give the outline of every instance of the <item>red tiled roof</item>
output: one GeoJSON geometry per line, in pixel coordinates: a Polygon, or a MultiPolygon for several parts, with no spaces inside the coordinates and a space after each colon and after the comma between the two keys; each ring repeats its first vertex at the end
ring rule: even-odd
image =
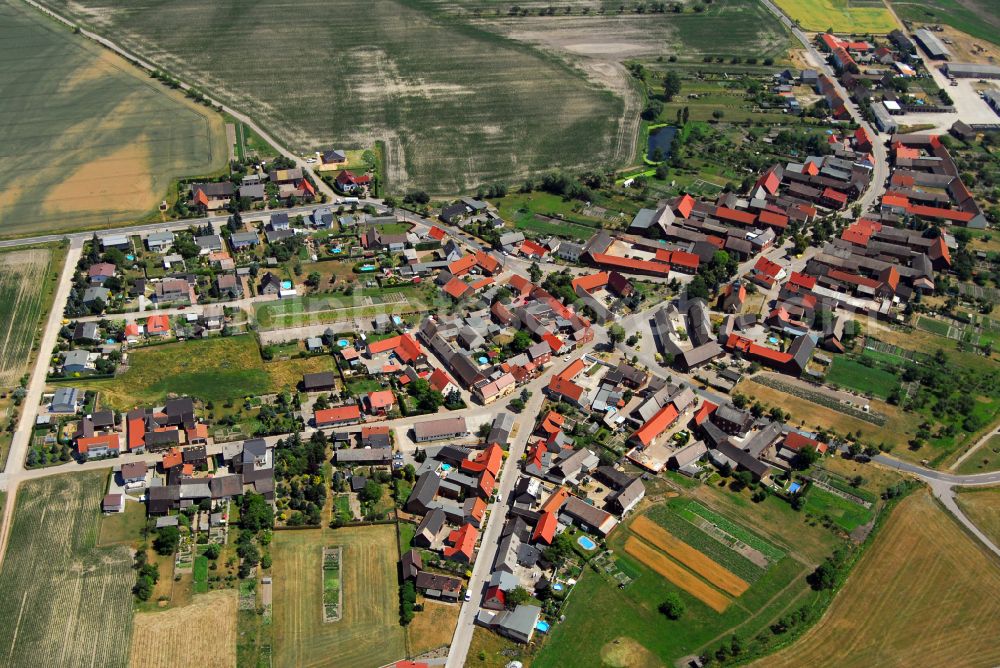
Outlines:
{"type": "Polygon", "coordinates": [[[484,471],[481,475],[478,482],[478,488],[481,494],[485,497],[489,497],[492,493],[496,485],[496,478],[488,471],[484,471]]]}
{"type": "Polygon", "coordinates": [[[782,270],[781,266],[767,258],[763,256],[761,256],[754,265],[754,270],[758,273],[765,274],[775,280],[782,270]]]}
{"type": "Polygon", "coordinates": [[[870,239],[871,233],[861,229],[853,227],[848,227],[842,232],[841,239],[850,243],[861,246],[866,247],[870,239]]]}
{"type": "Polygon", "coordinates": [[[476,496],[473,501],[473,506],[469,513],[475,520],[480,521],[483,519],[487,505],[486,501],[476,496]]]}
{"type": "Polygon", "coordinates": [[[848,197],[846,194],[829,187],[826,187],[822,193],[822,197],[843,204],[848,201],[848,197]]]}
{"type": "Polygon", "coordinates": [[[788,222],[788,216],[763,209],[758,216],[758,220],[762,224],[783,229],[787,228],[788,222]]]}
{"type": "Polygon", "coordinates": [[[427,234],[433,238],[440,241],[446,236],[446,232],[438,226],[432,226],[427,234]]]}
{"type": "Polygon", "coordinates": [[[474,257],[476,262],[482,269],[488,273],[495,273],[500,267],[500,262],[491,255],[481,250],[475,252],[474,257]]]}
{"type": "Polygon", "coordinates": [[[317,424],[328,424],[328,423],[360,419],[360,408],[356,405],[349,405],[319,410],[315,411],[315,419],[317,424]]]}
{"type": "Polygon", "coordinates": [[[928,248],[928,255],[932,260],[939,259],[943,259],[950,267],[951,261],[950,252],[943,238],[939,236],[935,242],[928,248]]]}
{"type": "Polygon", "coordinates": [[[540,257],[544,256],[547,252],[545,248],[531,240],[526,240],[521,243],[520,248],[521,252],[527,255],[537,256],[540,257]]]}
{"type": "Polygon", "coordinates": [[[368,392],[367,399],[369,404],[373,410],[376,410],[390,407],[395,404],[395,396],[391,390],[379,390],[381,391],[368,392]]]}
{"type": "Polygon", "coordinates": [[[877,288],[881,284],[877,281],[869,278],[839,270],[830,270],[827,274],[828,278],[845,283],[863,286],[873,289],[877,288]]]}
{"type": "Polygon", "coordinates": [[[788,363],[792,360],[792,355],[756,344],[751,340],[736,334],[730,334],[725,347],[731,351],[739,351],[749,356],[757,358],[763,361],[779,365],[784,365],[788,363]]]}
{"type": "Polygon", "coordinates": [[[454,385],[451,379],[443,369],[437,368],[433,372],[428,379],[430,386],[441,393],[449,384],[454,385]]]}
{"type": "Polygon", "coordinates": [[[119,437],[117,433],[111,433],[77,439],[77,451],[82,454],[87,454],[91,447],[100,447],[105,446],[112,450],[120,450],[119,437]]]}
{"type": "Polygon", "coordinates": [[[693,197],[687,194],[683,194],[677,201],[675,205],[675,213],[682,218],[688,218],[691,214],[696,203],[693,197]]]}
{"type": "Polygon", "coordinates": [[[550,435],[560,431],[565,419],[564,416],[554,411],[549,411],[540,424],[540,429],[550,435]]]}
{"type": "Polygon", "coordinates": [[[458,278],[452,278],[444,287],[444,291],[450,296],[455,299],[460,299],[468,292],[471,290],[470,286],[462,281],[458,278]]]}
{"type": "Polygon", "coordinates": [[[422,347],[409,333],[401,335],[395,336],[368,344],[367,349],[370,356],[390,351],[394,352],[404,363],[410,363],[423,355],[422,347]]]}
{"type": "Polygon", "coordinates": [[[479,532],[472,524],[466,523],[460,529],[454,530],[448,535],[448,541],[453,546],[444,548],[443,554],[447,558],[451,558],[457,554],[461,554],[471,561],[475,544],[478,538],[479,532]]]}
{"type": "Polygon", "coordinates": [[[473,282],[470,286],[472,290],[477,291],[481,290],[494,283],[494,279],[490,277],[485,277],[473,282]]]}
{"type": "Polygon", "coordinates": [[[552,378],[548,386],[549,390],[556,394],[565,396],[575,401],[579,400],[583,393],[583,388],[571,381],[556,376],[552,378]]]}
{"type": "Polygon", "coordinates": [[[592,257],[595,263],[599,265],[606,265],[625,270],[641,271],[664,276],[669,274],[670,266],[661,262],[628,258],[604,254],[593,254],[592,257]]]}
{"type": "Polygon", "coordinates": [[[797,285],[809,290],[813,289],[815,287],[817,279],[815,277],[806,275],[799,272],[792,271],[788,282],[794,285],[797,285]]]}
{"type": "Polygon", "coordinates": [[[167,470],[183,463],[183,456],[181,451],[176,448],[172,448],[162,456],[162,466],[164,470],[167,470]]]}
{"type": "Polygon", "coordinates": [[[464,470],[471,471],[477,473],[486,472],[495,477],[499,472],[503,462],[503,452],[500,446],[494,443],[489,445],[486,449],[480,452],[474,458],[463,460],[460,466],[464,470]]]}
{"type": "Polygon", "coordinates": [[[810,438],[797,432],[791,431],[786,436],[783,442],[784,447],[797,451],[806,446],[811,446],[822,454],[826,452],[828,448],[827,444],[821,442],[815,439],[810,438]]]}
{"type": "Polygon", "coordinates": [[[607,284],[609,280],[609,274],[606,272],[600,272],[598,273],[584,276],[580,276],[572,280],[572,284],[573,288],[582,287],[585,291],[590,292],[607,284]]]}
{"type": "Polygon", "coordinates": [[[648,446],[676,420],[679,414],[677,409],[672,402],[663,407],[649,420],[638,429],[634,434],[644,446],[648,446]]]}
{"type": "Polygon", "coordinates": [[[128,420],[127,429],[127,444],[129,452],[145,446],[145,422],[143,418],[139,417],[128,420]]]}
{"type": "Polygon", "coordinates": [[[726,207],[716,207],[715,216],[720,219],[747,225],[753,225],[757,217],[752,213],[746,211],[738,210],[726,207]]]}
{"type": "Polygon", "coordinates": [[[560,487],[554,491],[542,505],[539,512],[544,513],[549,512],[556,513],[568,499],[570,495],[567,489],[560,487]]]}
{"type": "Polygon", "coordinates": [[[696,425],[700,425],[716,410],[718,406],[711,402],[704,400],[698,411],[696,413],[693,418],[696,425]]]}
{"type": "Polygon", "coordinates": [[[541,542],[547,545],[551,545],[558,524],[556,516],[553,512],[544,512],[540,515],[531,539],[534,542],[541,542]]]}
{"type": "Polygon", "coordinates": [[[583,371],[585,367],[585,363],[582,358],[578,358],[565,367],[558,375],[557,377],[567,380],[572,380],[583,371]]]}
{"type": "Polygon", "coordinates": [[[529,279],[526,278],[517,274],[513,274],[509,280],[509,285],[520,292],[522,296],[530,292],[534,286],[529,279]]]}
{"type": "Polygon", "coordinates": [[[909,205],[906,210],[912,215],[928,218],[932,218],[962,222],[966,222],[975,217],[975,213],[952,209],[947,209],[922,205],[909,205]]]}
{"type": "Polygon", "coordinates": [[[170,328],[169,319],[166,315],[156,315],[148,317],[146,324],[146,332],[151,334],[167,332],[170,328]]]}
{"type": "Polygon", "coordinates": [[[564,342],[552,333],[546,332],[541,336],[542,340],[548,343],[553,352],[557,354],[564,347],[564,342]]]}
{"type": "Polygon", "coordinates": [[[454,276],[459,277],[464,275],[470,271],[477,263],[474,255],[468,254],[452,262],[448,266],[448,271],[454,276]]]}

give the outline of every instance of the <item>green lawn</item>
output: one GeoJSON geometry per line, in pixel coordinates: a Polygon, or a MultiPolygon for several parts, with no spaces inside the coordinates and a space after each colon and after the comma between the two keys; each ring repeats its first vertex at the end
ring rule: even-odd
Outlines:
{"type": "Polygon", "coordinates": [[[949,323],[939,320],[924,316],[919,316],[917,323],[918,327],[932,333],[940,336],[947,337],[950,327],[949,323]]]}
{"type": "Polygon", "coordinates": [[[271,379],[265,368],[254,337],[250,335],[229,337],[216,337],[168,344],[137,349],[129,353],[129,367],[126,372],[112,379],[72,382],[68,384],[101,391],[103,403],[119,410],[125,410],[139,404],[153,404],[165,400],[169,394],[188,395],[206,401],[217,402],[271,392],[272,386],[271,379]]]}
{"type": "Polygon", "coordinates": [[[1000,436],[993,436],[974,453],[962,462],[956,469],[956,473],[961,474],[974,474],[1000,470],[1000,436]]]}
{"type": "Polygon", "coordinates": [[[209,590],[208,581],[209,561],[207,557],[203,555],[199,555],[194,559],[193,570],[193,587],[195,593],[207,593],[209,590]]]}
{"type": "Polygon", "coordinates": [[[842,356],[836,356],[826,377],[826,381],[837,386],[849,388],[865,394],[869,394],[883,399],[889,396],[899,385],[900,381],[896,375],[885,370],[867,366],[855,360],[842,356]]]}
{"type": "Polygon", "coordinates": [[[818,518],[828,517],[835,524],[846,532],[851,532],[856,528],[869,522],[872,518],[872,511],[825,490],[812,485],[806,494],[805,512],[818,518]]]}
{"type": "Polygon", "coordinates": [[[400,548],[401,552],[405,552],[411,548],[416,529],[416,525],[409,522],[399,522],[398,527],[400,548]]]}
{"type": "Polygon", "coordinates": [[[371,392],[382,390],[384,386],[377,380],[372,378],[362,377],[363,378],[354,379],[347,381],[346,385],[349,392],[353,395],[365,395],[371,392]]]}

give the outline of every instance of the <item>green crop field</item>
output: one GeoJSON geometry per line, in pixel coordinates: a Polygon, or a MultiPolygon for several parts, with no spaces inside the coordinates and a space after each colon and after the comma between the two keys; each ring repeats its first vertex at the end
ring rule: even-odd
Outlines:
{"type": "Polygon", "coordinates": [[[1000,2],[996,0],[913,0],[898,1],[892,0],[891,4],[894,10],[901,19],[912,21],[920,25],[924,24],[941,23],[949,25],[976,38],[1000,44],[1000,2]]]}
{"type": "Polygon", "coordinates": [[[391,524],[366,527],[276,532],[272,545],[274,593],[274,666],[325,666],[334,663],[345,668],[377,667],[401,658],[406,654],[403,629],[399,624],[396,529],[391,524]],[[323,548],[334,545],[342,547],[340,571],[343,604],[340,621],[324,623],[324,587],[323,548]]]}
{"type": "Polygon", "coordinates": [[[776,4],[805,30],[819,32],[832,28],[835,33],[858,34],[885,34],[899,27],[886,7],[880,2],[860,2],[849,0],[776,0],[776,4]]]}
{"type": "Polygon", "coordinates": [[[178,176],[212,172],[225,165],[227,154],[221,117],[167,89],[121,59],[21,3],[5,0],[0,3],[0,47],[4,56],[0,80],[0,142],[4,159],[0,165],[0,236],[14,236],[93,227],[129,221],[153,211],[166,194],[172,180],[178,176]]]}
{"type": "Polygon", "coordinates": [[[834,361],[826,377],[826,381],[835,385],[852,389],[856,391],[882,398],[888,397],[900,384],[899,378],[893,373],[877,368],[867,366],[857,361],[839,355],[834,361]]]}
{"type": "Polygon", "coordinates": [[[134,581],[130,548],[123,546],[96,548],[100,502],[106,490],[107,469],[54,476],[24,483],[20,489],[7,550],[0,573],[0,656],[5,666],[127,666],[132,633],[132,585],[134,581]]]}
{"type": "Polygon", "coordinates": [[[0,253],[0,335],[0,388],[10,388],[15,386],[28,367],[33,344],[42,318],[50,307],[54,294],[55,284],[61,269],[60,264],[66,253],[61,249],[55,252],[49,248],[31,248],[0,253]]]}

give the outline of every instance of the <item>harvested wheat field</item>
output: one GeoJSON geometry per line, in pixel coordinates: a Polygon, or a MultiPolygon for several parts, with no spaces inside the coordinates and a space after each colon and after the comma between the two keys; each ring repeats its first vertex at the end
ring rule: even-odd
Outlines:
{"type": "Polygon", "coordinates": [[[129,668],[177,668],[182,667],[201,668],[208,666],[223,668],[236,667],[237,594],[235,590],[219,590],[195,597],[191,604],[161,612],[137,613],[134,620],[134,631],[129,668]]]}
{"type": "Polygon", "coordinates": [[[724,612],[730,604],[730,599],[720,592],[713,588],[666,556],[662,553],[633,536],[628,538],[625,544],[625,551],[643,564],[664,577],[678,587],[700,600],[714,610],[720,613],[724,612]]]}
{"type": "Polygon", "coordinates": [[[407,632],[410,654],[416,656],[425,652],[450,645],[456,626],[460,609],[458,604],[441,602],[430,599],[423,598],[419,601],[423,606],[423,610],[417,613],[412,621],[407,627],[407,632]]]}
{"type": "Polygon", "coordinates": [[[717,587],[735,597],[740,596],[749,588],[749,584],[699,551],[678,539],[647,517],[641,515],[631,524],[631,530],[651,545],[658,548],[717,587]]]}
{"type": "Polygon", "coordinates": [[[37,331],[45,302],[46,272],[50,268],[51,251],[45,248],[23,250],[0,253],[0,387],[9,388],[15,386],[28,367],[32,345],[37,331]]]}
{"type": "Polygon", "coordinates": [[[227,156],[221,116],[158,83],[138,69],[22,3],[0,0],[0,38],[4,67],[0,73],[0,151],[6,160],[0,162],[0,236],[14,236],[104,226],[110,223],[129,222],[150,212],[164,199],[173,178],[212,172],[224,167],[227,156]]]}
{"type": "Polygon", "coordinates": [[[926,491],[917,492],[900,503],[831,605],[825,616],[794,645],[755,664],[761,668],[776,668],[809,665],[835,665],[840,667],[935,666],[966,667],[1000,665],[1000,564],[962,530],[926,491]]]}

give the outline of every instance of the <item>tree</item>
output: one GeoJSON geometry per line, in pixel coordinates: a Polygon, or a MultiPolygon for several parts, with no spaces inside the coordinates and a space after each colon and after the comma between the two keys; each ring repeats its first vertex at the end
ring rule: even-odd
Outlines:
{"type": "Polygon", "coordinates": [[[513,607],[526,603],[531,598],[529,593],[523,586],[518,586],[506,593],[506,602],[508,606],[513,607]]]}
{"type": "Polygon", "coordinates": [[[380,484],[373,480],[368,480],[366,483],[364,488],[359,494],[360,499],[364,502],[373,504],[379,501],[382,497],[383,489],[380,484]]]}
{"type": "Polygon", "coordinates": [[[271,506],[262,495],[254,493],[249,493],[244,495],[240,518],[240,524],[243,529],[251,532],[256,533],[264,529],[269,529],[273,527],[273,511],[271,506]]]}
{"type": "Polygon", "coordinates": [[[532,337],[528,331],[522,329],[517,331],[509,345],[511,351],[515,353],[520,353],[526,351],[533,343],[532,337]]]}
{"type": "Polygon", "coordinates": [[[153,546],[157,553],[161,555],[172,555],[176,550],[178,546],[180,538],[180,532],[178,526],[168,526],[160,529],[154,542],[153,546]]]}
{"type": "Polygon", "coordinates": [[[804,470],[810,468],[820,458],[820,454],[815,448],[809,447],[804,447],[797,452],[792,461],[792,466],[798,470],[804,470]]]}
{"type": "Polygon", "coordinates": [[[530,278],[533,283],[538,283],[541,279],[543,274],[537,262],[533,262],[529,267],[529,274],[530,278]]]}
{"type": "Polygon", "coordinates": [[[220,555],[221,551],[219,544],[215,543],[210,543],[205,549],[204,554],[208,559],[213,560],[217,559],[220,555]]]}
{"type": "Polygon", "coordinates": [[[659,606],[659,611],[672,620],[679,620],[685,611],[685,606],[683,601],[677,593],[671,592],[659,606]]]}
{"type": "Polygon", "coordinates": [[[623,327],[617,324],[612,324],[608,329],[609,338],[614,345],[618,345],[625,339],[626,333],[623,327]]]}
{"type": "Polygon", "coordinates": [[[665,101],[670,102],[681,90],[682,84],[680,76],[675,72],[671,71],[666,74],[663,81],[664,95],[665,101]]]}

